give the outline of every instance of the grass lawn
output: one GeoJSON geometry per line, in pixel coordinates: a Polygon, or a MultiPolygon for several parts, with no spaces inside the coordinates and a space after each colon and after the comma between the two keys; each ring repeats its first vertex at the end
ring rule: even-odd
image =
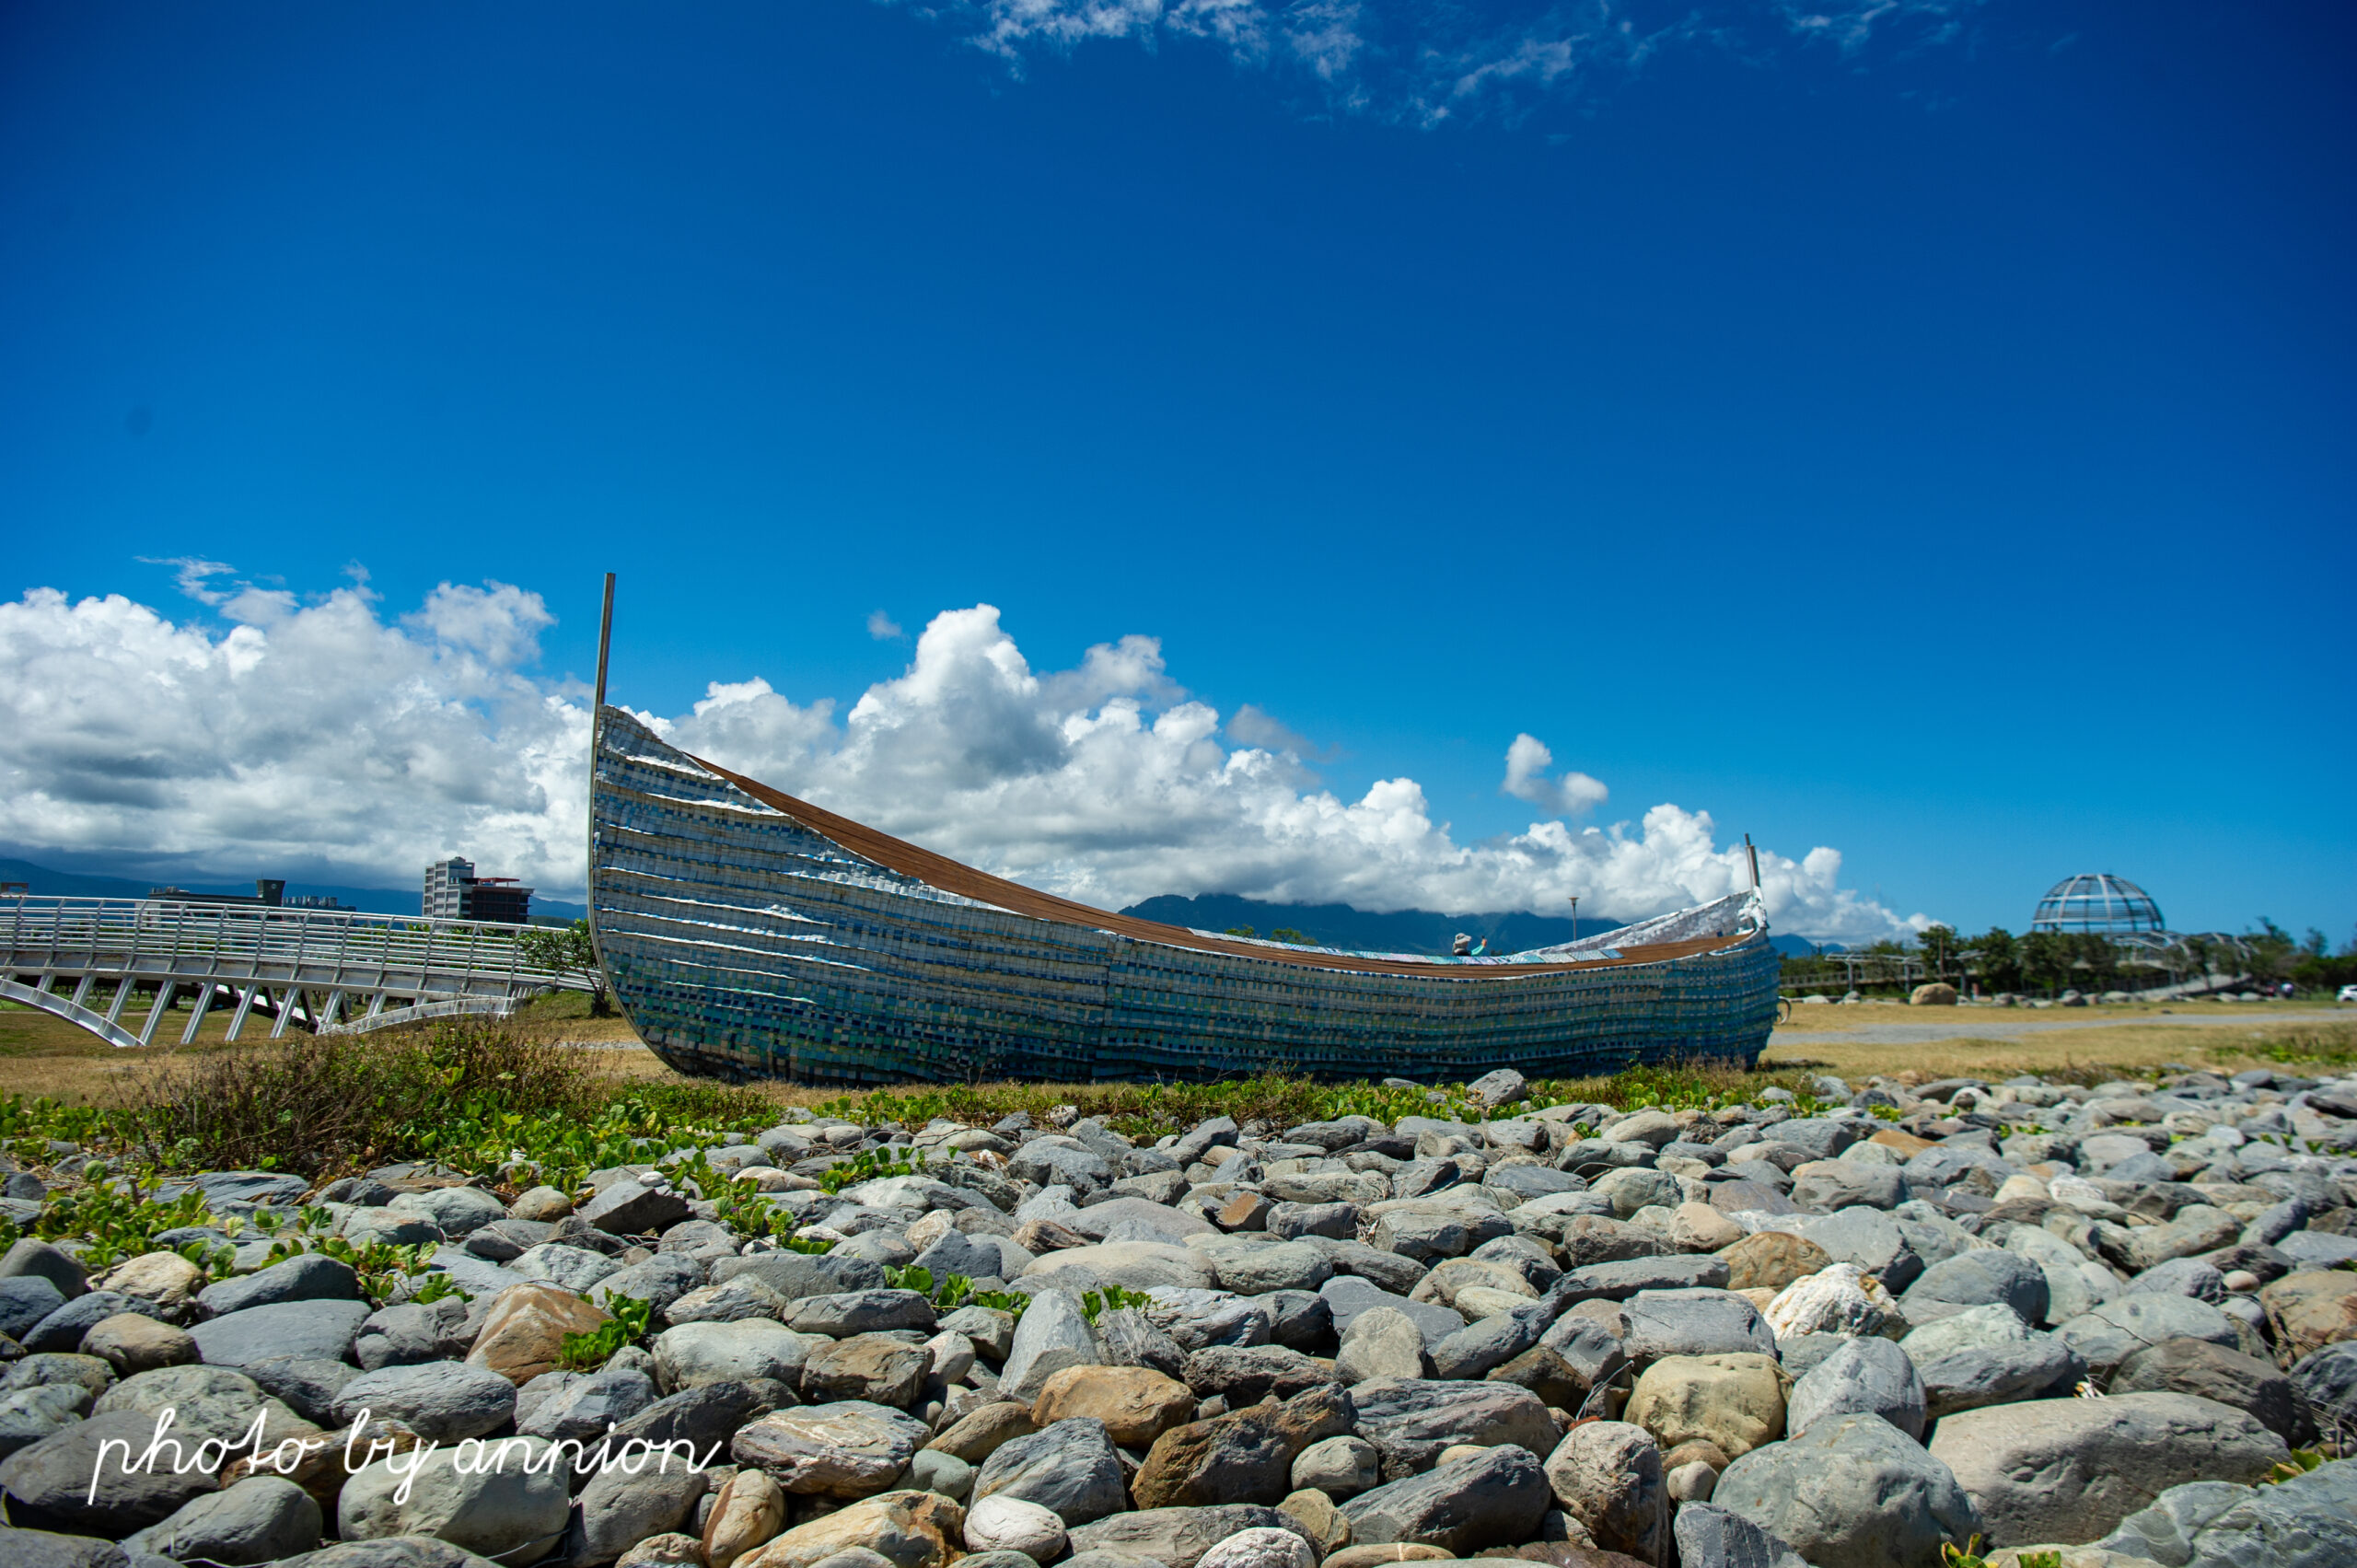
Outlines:
{"type": "MultiPolygon", "coordinates": [[[[2252,1066],[2288,1066],[2314,1073],[2357,1066],[2357,1005],[2270,1002],[2235,1005],[2189,1003],[2061,1010],[1935,1009],[1876,1004],[1802,1008],[1772,1035],[1754,1079],[1760,1083],[1829,1072],[1853,1082],[1879,1074],[2006,1076],[2026,1072],[2085,1080],[2153,1074],[2170,1063],[2235,1071],[2252,1066]]],[[[40,1010],[0,1002],[0,1092],[46,1097],[72,1104],[122,1104],[141,1080],[172,1064],[215,1054],[270,1053],[269,1020],[256,1016],[236,1046],[224,1043],[227,1009],[209,1013],[194,1044],[178,1044],[188,1016],[184,1006],[164,1021],[155,1045],[141,1051],[121,1050],[40,1010]]],[[[693,1084],[642,1048],[623,1018],[590,1016],[586,995],[564,993],[527,1005],[513,1022],[525,1037],[581,1046],[618,1090],[638,1084],[693,1084]]],[[[981,1086],[983,1099],[1015,1104],[1060,1096],[1082,1102],[1110,1086],[981,1086]]],[[[764,1083],[751,1086],[780,1106],[840,1098],[842,1088],[764,1083]]],[[[1733,1089],[1747,1081],[1742,1073],[1713,1074],[1733,1089]]]]}

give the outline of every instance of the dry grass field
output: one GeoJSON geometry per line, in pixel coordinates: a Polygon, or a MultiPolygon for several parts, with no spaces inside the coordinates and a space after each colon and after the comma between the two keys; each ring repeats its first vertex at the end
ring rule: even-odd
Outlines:
{"type": "MultiPolygon", "coordinates": [[[[2189,1003],[2061,1010],[1915,1008],[1890,1004],[1804,1007],[1774,1033],[1760,1063],[1761,1073],[1829,1072],[1854,1082],[1877,1074],[2005,1076],[2026,1072],[2083,1079],[2155,1074],[2172,1063],[2232,1071],[2262,1065],[2347,1070],[2357,1063],[2357,1006],[2271,1002],[2254,1004],[2189,1003]]],[[[250,1021],[246,1037],[234,1046],[223,1042],[226,1011],[210,1015],[193,1044],[179,1045],[186,1011],[164,1022],[157,1045],[137,1052],[114,1049],[61,1019],[33,1009],[0,1003],[0,1092],[45,1097],[69,1103],[119,1105],[145,1076],[193,1056],[271,1051],[265,1019],[250,1021]]],[[[565,994],[533,1005],[516,1020],[520,1034],[581,1045],[617,1083],[689,1082],[639,1046],[624,1020],[588,1017],[585,997],[565,994]]],[[[834,1098],[841,1090],[762,1084],[759,1091],[783,1106],[834,1098]]]]}

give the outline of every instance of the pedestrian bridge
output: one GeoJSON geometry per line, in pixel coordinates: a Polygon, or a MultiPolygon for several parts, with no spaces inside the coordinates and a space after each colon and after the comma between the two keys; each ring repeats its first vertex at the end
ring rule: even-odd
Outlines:
{"type": "Polygon", "coordinates": [[[149,1046],[180,997],[193,994],[193,1006],[178,1043],[192,1043],[210,1010],[230,1008],[226,1038],[236,1041],[259,1013],[275,1039],[296,1025],[314,1033],[355,1033],[420,1019],[463,1014],[505,1016],[520,999],[548,988],[589,990],[589,977],[526,964],[516,938],[532,926],[312,910],[145,900],[17,896],[0,903],[0,997],[51,1012],[120,1047],[149,1046]],[[145,992],[153,1000],[128,1006],[145,992]]]}

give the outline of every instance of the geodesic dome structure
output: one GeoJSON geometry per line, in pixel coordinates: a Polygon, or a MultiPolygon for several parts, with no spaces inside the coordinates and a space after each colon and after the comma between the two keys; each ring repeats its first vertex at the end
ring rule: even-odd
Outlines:
{"type": "Polygon", "coordinates": [[[2038,904],[2030,927],[2031,931],[2122,936],[2165,930],[2165,923],[2154,899],[2135,884],[2110,874],[2089,873],[2072,877],[2056,885],[2038,904]]]}

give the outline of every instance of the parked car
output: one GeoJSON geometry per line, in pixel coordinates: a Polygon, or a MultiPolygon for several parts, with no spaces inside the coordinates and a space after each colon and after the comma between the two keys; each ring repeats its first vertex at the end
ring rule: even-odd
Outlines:
{"type": "Polygon", "coordinates": [[[2337,1000],[2340,1002],[2357,1002],[2357,984],[2350,984],[2341,986],[2337,994],[2337,1000]]]}

